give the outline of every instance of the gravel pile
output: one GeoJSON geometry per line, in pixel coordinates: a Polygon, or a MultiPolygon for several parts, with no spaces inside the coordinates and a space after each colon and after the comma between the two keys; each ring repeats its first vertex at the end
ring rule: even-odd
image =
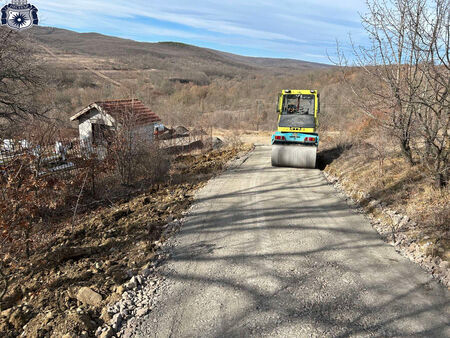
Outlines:
{"type": "MultiPolygon", "coordinates": [[[[100,338],[121,337],[128,337],[130,330],[125,330],[128,326],[132,327],[139,319],[151,312],[158,299],[165,287],[165,279],[158,274],[159,267],[162,262],[170,256],[168,247],[170,247],[169,242],[155,242],[159,248],[156,253],[155,260],[139,274],[132,276],[130,280],[117,288],[117,292],[122,294],[122,298],[117,302],[111,305],[107,308],[108,316],[111,318],[108,324],[100,327],[96,330],[95,335],[100,338]]],[[[162,237],[168,238],[180,229],[183,223],[183,220],[173,220],[167,227],[162,237]]]]}

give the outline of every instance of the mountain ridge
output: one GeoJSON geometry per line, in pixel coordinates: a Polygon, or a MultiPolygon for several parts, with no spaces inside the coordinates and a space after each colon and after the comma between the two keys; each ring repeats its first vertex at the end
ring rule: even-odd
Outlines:
{"type": "Polygon", "coordinates": [[[111,36],[93,32],[87,33],[80,33],[65,29],[38,26],[29,31],[30,37],[42,44],[61,53],[71,53],[77,55],[88,55],[94,57],[124,58],[143,57],[149,58],[162,59],[170,58],[175,59],[187,58],[199,62],[207,62],[218,63],[237,68],[260,70],[269,70],[282,71],[287,69],[296,70],[304,70],[333,67],[329,65],[293,59],[261,57],[245,56],[197,46],[184,43],[167,41],[161,42],[143,42],[111,36]]]}

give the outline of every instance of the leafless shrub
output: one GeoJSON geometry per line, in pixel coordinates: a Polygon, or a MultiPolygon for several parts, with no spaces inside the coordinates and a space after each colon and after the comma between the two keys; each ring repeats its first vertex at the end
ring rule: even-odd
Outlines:
{"type": "Polygon", "coordinates": [[[23,120],[33,116],[43,115],[48,109],[40,104],[37,104],[36,99],[44,84],[44,73],[38,63],[34,55],[31,41],[29,41],[22,35],[16,32],[2,28],[0,31],[0,39],[2,42],[0,45],[0,120],[11,122],[18,120],[23,120]]]}
{"type": "Polygon", "coordinates": [[[116,123],[112,134],[108,141],[109,142],[108,151],[114,161],[116,170],[123,185],[129,186],[141,179],[150,180],[156,180],[162,177],[168,168],[168,161],[162,149],[159,148],[158,143],[154,141],[153,129],[141,124],[139,118],[139,114],[133,111],[124,112],[121,117],[116,119],[116,123]]]}
{"type": "Polygon", "coordinates": [[[228,143],[234,147],[238,147],[242,145],[243,143],[241,137],[241,131],[239,130],[233,130],[228,138],[228,143]]]}
{"type": "Polygon", "coordinates": [[[1,174],[0,179],[0,187],[1,191],[0,202],[0,229],[1,233],[7,240],[7,246],[10,252],[25,252],[27,257],[30,257],[33,238],[36,234],[43,226],[44,218],[50,215],[64,200],[60,198],[65,188],[65,182],[56,176],[50,176],[41,174],[34,155],[25,153],[11,159],[0,167],[1,174]]]}

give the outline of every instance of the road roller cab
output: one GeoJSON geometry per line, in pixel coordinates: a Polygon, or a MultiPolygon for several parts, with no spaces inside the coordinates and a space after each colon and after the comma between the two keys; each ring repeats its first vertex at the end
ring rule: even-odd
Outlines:
{"type": "Polygon", "coordinates": [[[320,97],[317,90],[283,90],[279,97],[277,108],[278,116],[278,131],[272,137],[272,166],[281,166],[305,168],[315,168],[317,149],[319,142],[319,137],[316,132],[318,127],[318,115],[320,108],[320,97]]]}

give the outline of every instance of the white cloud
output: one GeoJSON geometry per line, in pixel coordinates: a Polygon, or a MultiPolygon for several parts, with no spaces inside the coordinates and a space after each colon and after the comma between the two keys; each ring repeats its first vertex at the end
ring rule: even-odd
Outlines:
{"type": "Polygon", "coordinates": [[[357,40],[362,36],[359,21],[358,11],[364,11],[364,0],[350,0],[343,2],[327,0],[318,1],[310,0],[297,1],[293,0],[278,1],[266,0],[246,2],[234,0],[223,1],[201,0],[194,1],[176,0],[167,1],[157,0],[150,1],[138,0],[125,2],[116,0],[89,0],[67,1],[34,0],[33,3],[40,9],[41,24],[50,26],[65,27],[82,31],[96,31],[101,33],[133,37],[137,39],[153,41],[160,36],[176,40],[189,39],[215,43],[224,46],[236,43],[236,47],[255,49],[269,49],[268,52],[290,55],[307,48],[303,55],[325,55],[325,48],[333,44],[336,39],[345,40],[349,32],[357,40]],[[280,48],[280,50],[271,50],[271,48],[280,48]]]}

